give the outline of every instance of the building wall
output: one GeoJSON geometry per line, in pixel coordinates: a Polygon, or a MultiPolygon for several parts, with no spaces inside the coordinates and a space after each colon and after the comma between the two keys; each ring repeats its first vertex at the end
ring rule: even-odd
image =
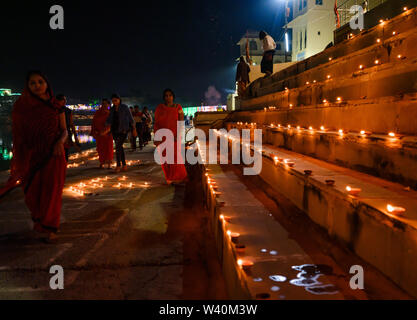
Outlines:
{"type": "Polygon", "coordinates": [[[292,50],[292,61],[301,61],[324,50],[327,45],[333,41],[333,32],[335,29],[335,20],[333,8],[334,4],[333,0],[294,0],[293,5],[294,18],[288,25],[288,27],[293,29],[292,50]]]}

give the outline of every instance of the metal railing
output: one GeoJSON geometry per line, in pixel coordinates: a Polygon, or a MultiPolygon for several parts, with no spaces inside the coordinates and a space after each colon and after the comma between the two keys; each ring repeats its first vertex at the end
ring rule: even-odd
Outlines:
{"type": "Polygon", "coordinates": [[[340,25],[342,26],[348,23],[354,15],[350,13],[350,8],[355,5],[363,6],[362,7],[365,12],[369,11],[387,1],[388,0],[347,0],[342,3],[343,4],[338,5],[338,10],[340,18],[340,25]]]}

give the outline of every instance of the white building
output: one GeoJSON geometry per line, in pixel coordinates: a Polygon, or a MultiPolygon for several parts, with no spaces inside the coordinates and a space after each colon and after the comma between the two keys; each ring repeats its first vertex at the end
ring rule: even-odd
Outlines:
{"type": "Polygon", "coordinates": [[[333,42],[334,37],[333,33],[336,27],[336,21],[334,11],[334,0],[293,0],[293,20],[288,23],[287,27],[292,29],[292,61],[301,61],[322,51],[326,48],[326,46],[333,42]]]}

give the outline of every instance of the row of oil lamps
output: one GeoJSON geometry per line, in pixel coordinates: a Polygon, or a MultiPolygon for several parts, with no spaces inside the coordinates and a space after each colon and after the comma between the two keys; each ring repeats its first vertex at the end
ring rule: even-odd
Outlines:
{"type": "MultiPolygon", "coordinates": [[[[234,244],[235,248],[238,253],[243,253],[245,249],[244,245],[238,243],[240,237],[240,233],[234,232],[227,230],[226,233],[229,240],[234,244]]],[[[216,197],[222,193],[217,191],[218,187],[216,181],[209,175],[210,169],[206,169],[205,175],[207,180],[207,184],[210,190],[214,197],[216,197]]],[[[254,262],[248,259],[237,259],[237,263],[239,267],[248,272],[254,264],[254,262]]],[[[226,229],[226,224],[230,222],[231,218],[222,214],[219,217],[222,222],[224,228],[226,229]]]]}
{"type": "MultiPolygon", "coordinates": [[[[227,230],[227,234],[228,238],[235,246],[236,251],[239,253],[243,253],[245,249],[244,245],[238,243],[240,237],[240,233],[234,232],[227,230]]],[[[206,169],[205,176],[211,193],[216,197],[221,194],[218,190],[218,186],[216,181],[209,175],[210,169],[206,169]]],[[[249,271],[254,264],[254,262],[248,259],[238,259],[236,264],[245,271],[249,271]]],[[[404,208],[388,204],[386,208],[388,213],[396,215],[400,215],[406,211],[404,208]]],[[[289,167],[293,167],[295,163],[289,159],[281,159],[276,156],[273,156],[274,162],[275,164],[282,163],[289,167]]],[[[346,186],[346,190],[348,194],[355,197],[359,195],[362,190],[359,188],[355,188],[350,186],[346,186]]],[[[226,229],[226,224],[230,222],[231,218],[222,214],[219,217],[226,229]]],[[[216,131],[216,134],[220,135],[224,135],[231,140],[237,140],[230,136],[220,132],[216,131]]],[[[326,180],[326,183],[330,185],[334,185],[334,180],[326,180]]],[[[312,170],[305,170],[306,175],[312,175],[312,170]]],[[[200,143],[197,140],[197,147],[201,153],[200,143]]],[[[247,148],[250,145],[246,144],[247,148]]]]}
{"type": "MultiPolygon", "coordinates": [[[[84,161],[77,163],[76,162],[70,163],[67,166],[67,168],[77,168],[81,165],[85,165],[88,164],[84,161]]],[[[136,163],[138,163],[141,161],[139,160],[131,160],[126,162],[127,166],[130,166],[136,163]]],[[[93,160],[91,161],[97,160],[100,158],[97,156],[95,157],[90,158],[87,160],[93,160]]],[[[114,163],[110,166],[113,168],[117,167],[116,166],[116,163],[114,163]]]]}
{"type": "MultiPolygon", "coordinates": [[[[306,128],[299,126],[294,126],[294,127],[289,124],[287,126],[283,126],[280,124],[274,125],[272,122],[269,127],[271,128],[275,128],[292,129],[294,128],[298,130],[304,130],[308,131],[313,132],[317,130],[310,126],[306,128]]],[[[362,130],[358,133],[362,136],[367,136],[372,134],[371,132],[363,130],[362,130]]],[[[342,129],[340,129],[336,132],[341,136],[350,132],[351,131],[346,131],[342,129]]],[[[320,129],[316,131],[328,132],[327,131],[329,130],[323,126],[320,126],[320,129]]],[[[389,132],[387,135],[392,138],[395,138],[397,135],[393,132],[389,132]]]]}
{"type": "MultiPolygon", "coordinates": [[[[103,182],[113,179],[106,176],[107,177],[93,179],[83,182],[77,184],[69,187],[68,190],[79,196],[84,196],[93,194],[88,189],[93,189],[104,188],[103,182]]],[[[125,188],[130,189],[136,185],[132,183],[127,183],[123,184],[119,182],[111,186],[114,188],[119,189],[125,188]]],[[[150,186],[149,182],[145,182],[140,186],[146,188],[150,186]]],[[[123,176],[118,178],[119,181],[126,181],[128,177],[123,176]]]]}
{"type": "MultiPolygon", "coordinates": [[[[278,165],[278,163],[282,163],[287,167],[291,168],[295,166],[295,162],[290,159],[282,159],[275,155],[271,155],[275,165],[278,165]]],[[[404,208],[388,204],[386,208],[389,213],[400,215],[406,211],[404,208]]],[[[348,186],[345,188],[349,195],[358,196],[362,190],[359,188],[355,188],[348,186]]],[[[228,134],[222,133],[216,130],[215,133],[218,135],[223,135],[230,140],[234,141],[238,139],[228,134]]],[[[325,182],[329,185],[334,185],[334,180],[329,180],[325,182]]],[[[307,175],[311,175],[312,171],[310,170],[303,170],[307,175]]],[[[241,144],[250,149],[250,144],[241,142],[241,144]]],[[[259,148],[255,148],[255,151],[262,153],[263,152],[259,148]]],[[[394,133],[388,134],[392,137],[396,137],[394,133]]],[[[361,132],[361,134],[365,134],[365,132],[361,132]]],[[[321,129],[324,130],[323,126],[321,129]]]]}

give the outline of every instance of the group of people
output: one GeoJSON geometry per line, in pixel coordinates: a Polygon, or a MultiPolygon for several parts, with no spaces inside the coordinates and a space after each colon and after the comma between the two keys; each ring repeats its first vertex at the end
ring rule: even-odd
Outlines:
{"type": "MultiPolygon", "coordinates": [[[[263,46],[263,57],[261,63],[261,73],[265,73],[265,77],[272,75],[273,71],[273,59],[275,52],[276,44],[273,38],[264,31],[259,32],[259,38],[262,42],[263,46]]],[[[245,62],[245,57],[241,56],[239,63],[237,67],[236,77],[236,81],[238,85],[238,95],[243,98],[246,88],[250,82],[249,74],[251,61],[249,56],[249,52],[247,50],[247,56],[245,62]]]]}
{"type": "MultiPolygon", "coordinates": [[[[0,198],[4,197],[13,189],[20,186],[24,192],[25,202],[31,213],[35,231],[39,232],[47,242],[56,242],[60,221],[63,189],[65,183],[70,135],[72,141],[79,146],[71,113],[67,111],[65,98],[62,94],[55,97],[46,76],[41,71],[30,71],[27,76],[23,93],[15,103],[12,112],[13,156],[11,164],[10,176],[6,185],[0,188],[0,198]]],[[[93,120],[91,134],[96,138],[98,155],[101,167],[107,163],[109,169],[113,159],[113,139],[115,143],[117,165],[116,172],[126,169],[126,161],[123,146],[130,131],[135,136],[142,132],[142,143],[150,142],[150,132],[151,118],[146,109],[142,111],[141,121],[134,120],[140,116],[136,111],[132,113],[117,94],[112,94],[111,101],[103,98],[101,107],[96,113],[93,120]]],[[[156,107],[154,130],[165,129],[172,131],[175,146],[180,145],[182,140],[177,134],[177,121],[184,121],[184,114],[181,106],[174,103],[175,94],[172,90],[166,89],[163,94],[164,102],[156,107]]],[[[168,184],[181,183],[187,181],[187,172],[178,147],[174,147],[175,157],[175,164],[162,163],[162,168],[168,184]]],[[[160,155],[164,156],[165,151],[159,149],[159,145],[166,141],[155,142],[160,155]]]]}
{"type": "Polygon", "coordinates": [[[137,134],[136,138],[131,132],[130,137],[132,151],[135,151],[137,147],[137,138],[139,139],[139,147],[141,151],[145,145],[146,146],[149,142],[151,140],[152,124],[153,121],[151,113],[146,106],[140,112],[138,104],[133,107],[135,108],[130,107],[130,110],[132,113],[135,124],[137,134]]]}
{"type": "Polygon", "coordinates": [[[128,108],[122,101],[119,95],[113,94],[111,98],[111,102],[106,98],[102,100],[102,104],[99,110],[95,113],[90,134],[95,138],[99,156],[100,168],[102,168],[106,165],[109,170],[113,160],[113,139],[115,144],[117,166],[115,172],[126,171],[126,159],[124,147],[123,146],[128,136],[131,143],[132,151],[136,150],[136,141],[139,137],[139,146],[141,150],[151,140],[152,120],[152,116],[147,107],[143,108],[142,112],[139,111],[139,106],[128,108]]]}

